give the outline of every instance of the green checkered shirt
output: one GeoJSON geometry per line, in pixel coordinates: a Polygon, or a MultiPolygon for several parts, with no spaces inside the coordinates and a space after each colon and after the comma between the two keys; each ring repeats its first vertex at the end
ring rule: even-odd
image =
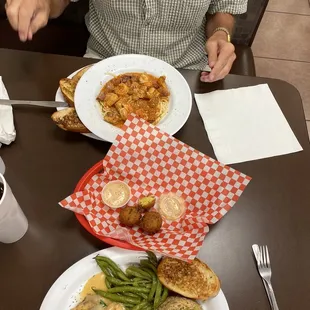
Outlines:
{"type": "Polygon", "coordinates": [[[86,24],[90,33],[88,44],[88,49],[103,59],[115,55],[132,53],[149,55],[164,60],[177,68],[198,69],[203,70],[207,63],[204,48],[206,40],[205,28],[206,20],[206,13],[213,14],[217,12],[223,12],[233,14],[240,14],[246,12],[247,6],[247,0],[90,0],[89,11],[86,17],[86,24]]]}

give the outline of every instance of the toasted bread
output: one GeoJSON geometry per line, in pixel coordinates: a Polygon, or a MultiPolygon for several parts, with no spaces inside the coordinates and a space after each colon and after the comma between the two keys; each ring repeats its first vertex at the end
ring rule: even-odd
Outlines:
{"type": "Polygon", "coordinates": [[[190,299],[188,299],[183,297],[173,296],[169,296],[164,303],[160,305],[159,310],[202,310],[202,307],[196,302],[190,299]]]}
{"type": "Polygon", "coordinates": [[[62,129],[68,131],[83,133],[88,133],[89,131],[79,119],[75,109],[76,108],[70,107],[53,113],[51,117],[54,122],[62,129]]]}
{"type": "Polygon", "coordinates": [[[83,68],[76,73],[71,79],[69,78],[62,78],[59,82],[60,89],[63,95],[64,99],[68,104],[70,107],[74,107],[74,95],[77,84],[85,72],[89,69],[91,65],[90,65],[83,68]]]}
{"type": "Polygon", "coordinates": [[[218,293],[220,289],[220,281],[216,275],[207,265],[196,258],[191,264],[174,258],[165,257],[160,262],[157,273],[160,281],[167,288],[185,297],[193,299],[206,300],[211,297],[215,297],[218,293]]]}
{"type": "Polygon", "coordinates": [[[72,79],[66,78],[64,78],[59,81],[59,83],[60,89],[63,95],[65,101],[70,107],[74,107],[74,94],[76,86],[76,84],[72,79]]]}

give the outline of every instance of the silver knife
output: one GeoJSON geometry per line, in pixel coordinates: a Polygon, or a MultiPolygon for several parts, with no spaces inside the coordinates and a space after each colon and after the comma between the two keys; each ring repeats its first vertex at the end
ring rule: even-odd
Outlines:
{"type": "Polygon", "coordinates": [[[21,100],[12,100],[0,99],[0,105],[28,105],[33,106],[48,107],[52,108],[63,107],[68,107],[68,105],[66,102],[48,101],[39,101],[21,100]]]}
{"type": "MultiPolygon", "coordinates": [[[[260,253],[259,246],[257,244],[253,244],[252,247],[253,252],[256,260],[258,266],[258,262],[260,259],[260,253]]],[[[269,288],[268,290],[267,284],[264,279],[262,279],[265,289],[267,293],[268,298],[271,305],[272,305],[272,301],[269,293],[269,288]]]]}

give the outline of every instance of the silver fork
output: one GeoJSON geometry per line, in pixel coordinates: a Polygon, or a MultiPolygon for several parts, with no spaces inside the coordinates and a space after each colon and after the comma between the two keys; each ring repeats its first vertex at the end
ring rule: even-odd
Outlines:
{"type": "Polygon", "coordinates": [[[271,282],[271,274],[272,276],[270,261],[268,250],[268,246],[260,246],[260,258],[258,264],[258,270],[261,277],[266,281],[268,289],[270,294],[271,304],[273,310],[279,310],[275,296],[273,288],[271,282]]]}
{"type": "MultiPolygon", "coordinates": [[[[254,255],[255,258],[257,263],[257,268],[259,263],[259,262],[261,258],[259,247],[257,244],[253,244],[252,247],[252,248],[254,255]]],[[[269,289],[265,280],[263,278],[262,281],[264,285],[268,298],[269,302],[272,308],[272,302],[270,296],[269,289]]]]}

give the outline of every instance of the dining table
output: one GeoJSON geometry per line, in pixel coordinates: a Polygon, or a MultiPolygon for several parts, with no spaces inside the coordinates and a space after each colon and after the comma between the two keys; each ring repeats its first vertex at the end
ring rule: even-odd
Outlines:
{"type": "MultiPolygon", "coordinates": [[[[297,89],[285,81],[260,77],[229,75],[223,80],[212,83],[200,82],[200,72],[192,70],[179,70],[188,83],[193,94],[267,83],[294,133],[303,148],[302,152],[230,165],[253,178],[234,207],[217,223],[211,226],[198,256],[214,270],[221,280],[221,286],[231,310],[258,310],[271,309],[252,254],[251,244],[268,245],[272,270],[272,281],[279,308],[283,310],[304,310],[310,308],[310,147],[301,97],[297,89]]],[[[22,239],[12,244],[0,244],[0,310],[38,310],[44,297],[56,279],[69,267],[82,258],[96,251],[111,246],[93,236],[82,227],[73,213],[60,207],[57,203],[72,193],[79,180],[88,169],[104,158],[110,147],[110,143],[91,139],[80,134],[63,131],[56,126],[51,119],[53,108],[22,106],[14,106],[14,119],[17,135],[15,141],[8,146],[4,145],[0,148],[0,154],[6,166],[5,177],[29,222],[28,231],[22,239]]],[[[60,79],[82,67],[99,60],[57,55],[0,49],[0,74],[11,99],[38,100],[54,100],[60,79]]],[[[215,156],[194,99],[192,110],[187,122],[174,137],[211,157],[215,156]]]]}

